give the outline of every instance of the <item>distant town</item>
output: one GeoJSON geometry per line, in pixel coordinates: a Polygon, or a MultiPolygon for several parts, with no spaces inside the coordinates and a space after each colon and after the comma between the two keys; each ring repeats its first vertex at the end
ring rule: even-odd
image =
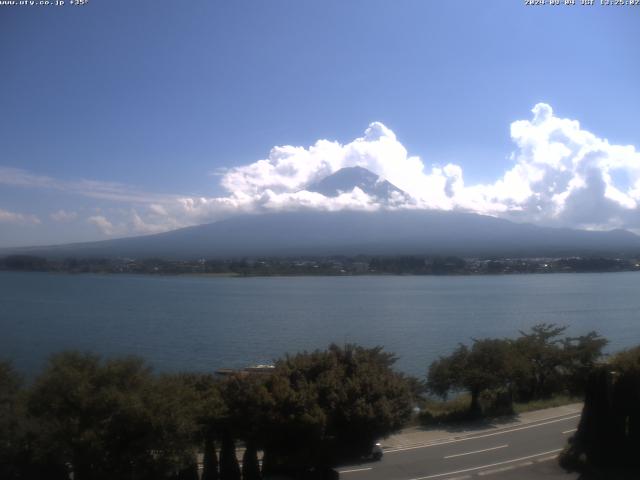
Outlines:
{"type": "Polygon", "coordinates": [[[184,260],[117,258],[83,258],[50,259],[27,255],[12,255],[0,259],[0,270],[82,273],[117,274],[150,274],[167,275],[190,274],[232,276],[319,275],[345,276],[352,275],[460,275],[550,273],[616,272],[640,270],[640,258],[580,257],[538,258],[477,258],[410,256],[343,256],[308,258],[208,259],[184,260]]]}

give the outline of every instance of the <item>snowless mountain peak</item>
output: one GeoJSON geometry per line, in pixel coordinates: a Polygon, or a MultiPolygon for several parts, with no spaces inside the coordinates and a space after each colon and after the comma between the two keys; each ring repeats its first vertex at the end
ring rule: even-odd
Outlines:
{"type": "Polygon", "coordinates": [[[408,197],[408,194],[394,185],[366,168],[357,166],[353,167],[345,167],[319,181],[307,186],[304,190],[320,193],[327,197],[335,197],[343,193],[352,191],[357,187],[365,193],[376,198],[383,203],[388,203],[398,196],[408,197]]]}

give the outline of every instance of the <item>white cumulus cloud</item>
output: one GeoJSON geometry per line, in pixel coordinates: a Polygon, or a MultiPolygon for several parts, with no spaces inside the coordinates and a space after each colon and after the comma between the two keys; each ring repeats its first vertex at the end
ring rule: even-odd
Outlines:
{"type": "Polygon", "coordinates": [[[638,204],[640,197],[640,153],[632,146],[615,145],[582,128],[579,121],[556,117],[549,105],[540,103],[533,107],[533,119],[517,121],[511,124],[511,136],[517,148],[513,155],[516,165],[497,182],[479,189],[484,197],[509,207],[506,212],[517,218],[540,223],[583,228],[611,228],[620,227],[634,229],[640,227],[638,204]]]}
{"type": "Polygon", "coordinates": [[[41,223],[40,219],[36,215],[19,213],[9,211],[4,209],[0,209],[0,223],[8,223],[20,225],[37,225],[41,223]]]}
{"type": "Polygon", "coordinates": [[[634,229],[640,227],[640,155],[634,146],[614,145],[581,127],[578,121],[555,116],[551,105],[540,103],[533,107],[531,119],[511,123],[511,135],[515,148],[512,154],[513,166],[492,183],[472,185],[465,184],[463,168],[457,164],[428,165],[418,156],[410,155],[391,130],[379,122],[371,123],[362,137],[345,144],[321,139],[310,147],[288,146],[273,147],[268,157],[247,165],[230,169],[222,176],[221,185],[230,192],[227,200],[242,205],[243,211],[312,208],[327,210],[388,208],[362,192],[354,191],[337,198],[329,198],[303,190],[306,186],[345,167],[359,166],[369,169],[408,193],[411,198],[395,204],[394,208],[455,209],[543,224],[585,228],[609,228],[622,227],[634,229]]]}
{"type": "Polygon", "coordinates": [[[75,212],[71,211],[67,211],[63,209],[61,209],[49,215],[49,216],[53,221],[62,223],[65,222],[69,222],[75,220],[79,215],[75,212]]]}
{"type": "Polygon", "coordinates": [[[112,236],[120,233],[118,228],[110,221],[106,217],[102,215],[95,215],[87,218],[87,222],[91,224],[96,226],[104,235],[108,236],[112,236]]]}
{"type": "MultiPolygon", "coordinates": [[[[512,122],[510,132],[514,147],[511,155],[512,165],[492,182],[481,184],[467,184],[463,167],[455,163],[439,164],[437,158],[429,159],[429,163],[418,156],[410,154],[391,129],[379,122],[372,122],[361,136],[347,143],[322,139],[307,147],[288,145],[273,147],[267,157],[246,165],[216,170],[216,176],[227,193],[223,196],[189,196],[150,193],[122,184],[86,180],[62,181],[17,169],[0,167],[0,184],[30,188],[52,189],[126,206],[86,219],[107,236],[156,233],[181,227],[214,221],[238,214],[301,210],[318,210],[333,211],[345,209],[372,211],[383,209],[422,209],[461,210],[539,224],[594,229],[626,228],[640,232],[640,154],[633,145],[616,145],[584,129],[577,120],[557,116],[550,105],[539,103],[533,107],[531,118],[512,122]],[[406,192],[408,196],[398,195],[384,203],[357,187],[332,198],[306,190],[308,186],[343,168],[357,166],[366,168],[406,192]]],[[[0,221],[38,223],[37,217],[20,215],[0,210],[0,221]]],[[[72,213],[61,210],[50,217],[58,221],[71,220],[72,213]]]]}

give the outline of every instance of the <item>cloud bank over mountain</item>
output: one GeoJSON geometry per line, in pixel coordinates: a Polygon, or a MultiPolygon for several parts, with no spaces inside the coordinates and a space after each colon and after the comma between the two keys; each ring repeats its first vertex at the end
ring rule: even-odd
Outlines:
{"type": "MultiPolygon", "coordinates": [[[[30,187],[55,189],[126,205],[113,218],[101,212],[84,219],[109,236],[155,233],[180,227],[219,220],[236,214],[302,210],[306,209],[329,211],[348,210],[371,211],[386,209],[430,209],[472,212],[542,225],[592,229],[625,228],[640,231],[640,154],[634,146],[614,145],[581,127],[579,121],[557,117],[549,104],[539,103],[533,107],[531,119],[512,122],[510,132],[515,148],[511,155],[513,165],[492,183],[466,185],[462,166],[452,163],[443,165],[431,164],[407,151],[391,129],[379,122],[372,122],[361,137],[345,144],[323,139],[308,147],[286,145],[274,147],[266,158],[221,172],[220,184],[227,192],[226,196],[206,197],[150,194],[119,184],[92,181],[64,182],[15,169],[0,170],[0,183],[30,187]],[[327,196],[305,189],[346,167],[361,167],[373,172],[408,194],[398,196],[391,202],[383,202],[357,187],[334,196],[327,196]]],[[[5,212],[4,220],[34,219],[26,214],[21,217],[5,212]]]]}
{"type": "Polygon", "coordinates": [[[222,175],[221,184],[230,194],[226,198],[184,198],[179,201],[187,216],[204,219],[235,211],[276,211],[306,208],[324,210],[377,210],[382,208],[460,210],[549,225],[594,229],[627,228],[636,229],[640,228],[640,153],[632,146],[613,145],[581,127],[578,121],[555,116],[550,105],[540,103],[534,106],[531,119],[511,123],[511,136],[516,148],[512,154],[513,166],[494,182],[487,184],[465,185],[462,166],[451,163],[444,165],[427,165],[420,157],[410,155],[391,130],[378,121],[370,124],[363,136],[345,144],[321,139],[310,147],[280,146],[273,148],[267,157],[251,164],[230,169],[222,175]],[[366,168],[408,193],[410,197],[390,207],[383,205],[357,188],[332,198],[306,191],[305,187],[343,168],[356,166],[366,168]]]}

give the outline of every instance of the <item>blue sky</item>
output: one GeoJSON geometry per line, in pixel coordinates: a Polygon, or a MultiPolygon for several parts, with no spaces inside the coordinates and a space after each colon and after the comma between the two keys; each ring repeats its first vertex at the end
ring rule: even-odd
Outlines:
{"type": "Polygon", "coordinates": [[[361,164],[400,184],[418,169],[425,171],[422,183],[398,185],[417,198],[411,208],[459,208],[526,221],[583,228],[638,228],[640,148],[640,57],[637,46],[640,17],[639,7],[525,6],[523,1],[461,2],[411,1],[196,1],[182,2],[91,0],[84,6],[0,6],[0,246],[55,243],[149,233],[218,219],[237,213],[289,208],[376,208],[375,201],[352,191],[338,202],[298,195],[306,181],[346,165],[361,164]],[[273,167],[284,154],[295,175],[284,179],[275,169],[258,172],[255,162],[264,158],[273,167]],[[458,184],[456,196],[443,197],[427,191],[445,184],[458,184]],[[311,154],[309,148],[321,139],[338,142],[339,149],[319,146],[311,154]],[[539,183],[556,186],[553,195],[540,199],[539,183]],[[285,150],[270,158],[273,146],[300,146],[304,151],[285,150]],[[373,138],[356,143],[373,121],[373,138]],[[595,216],[577,210],[595,201],[595,216]],[[599,159],[586,170],[585,162],[594,155],[599,159]],[[513,193],[529,187],[529,196],[513,193]]]}

